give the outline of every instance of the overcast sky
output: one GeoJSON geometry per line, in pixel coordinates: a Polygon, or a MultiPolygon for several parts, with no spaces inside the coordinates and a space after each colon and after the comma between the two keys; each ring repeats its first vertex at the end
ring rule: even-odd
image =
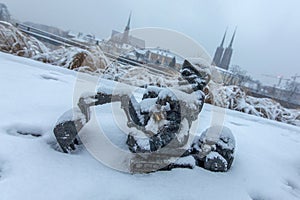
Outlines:
{"type": "MultiPolygon", "coordinates": [[[[107,38],[110,34],[112,29],[123,31],[125,25],[131,10],[132,14],[131,28],[156,27],[166,28],[178,31],[192,38],[198,42],[206,49],[209,54],[213,55],[216,48],[220,43],[226,27],[228,27],[228,37],[226,43],[227,46],[236,24],[238,28],[235,42],[233,46],[234,50],[232,64],[238,64],[256,78],[262,78],[261,74],[282,75],[287,78],[297,73],[300,75],[300,11],[300,0],[284,0],[280,1],[272,0],[177,0],[153,0],[149,1],[135,0],[111,0],[107,1],[99,0],[4,0],[1,1],[7,5],[14,18],[24,21],[29,21],[51,25],[67,30],[72,30],[92,33],[101,38],[107,38]]],[[[265,77],[266,81],[271,80],[265,77]]]]}

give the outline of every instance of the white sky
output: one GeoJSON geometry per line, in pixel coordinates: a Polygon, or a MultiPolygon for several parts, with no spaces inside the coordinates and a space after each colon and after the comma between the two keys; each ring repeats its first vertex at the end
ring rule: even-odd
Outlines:
{"type": "MultiPolygon", "coordinates": [[[[43,0],[2,0],[7,6],[14,18],[24,21],[29,21],[56,26],[65,30],[72,30],[92,33],[101,38],[107,38],[110,34],[112,29],[123,31],[128,18],[129,12],[132,11],[132,15],[131,28],[156,27],[166,28],[176,30],[198,41],[212,56],[216,48],[220,43],[226,27],[228,26],[227,46],[233,31],[236,25],[238,26],[237,36],[234,44],[234,52],[232,60],[232,64],[238,64],[256,78],[262,78],[261,74],[282,75],[287,78],[297,73],[300,75],[300,63],[299,59],[300,47],[300,14],[299,9],[300,5],[300,1],[296,0],[286,0],[284,1],[268,0],[158,0],[144,1],[140,0],[111,0],[107,1],[99,0],[43,0]]],[[[265,81],[273,80],[265,77],[265,81]]]]}

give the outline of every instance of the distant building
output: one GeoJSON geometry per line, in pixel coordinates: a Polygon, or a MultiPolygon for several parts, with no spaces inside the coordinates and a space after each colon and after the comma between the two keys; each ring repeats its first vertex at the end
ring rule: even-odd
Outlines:
{"type": "Polygon", "coordinates": [[[224,48],[225,47],[223,47],[227,32],[227,30],[226,30],[223,37],[221,44],[219,47],[217,47],[213,60],[213,63],[212,64],[216,66],[220,66],[222,57],[223,56],[224,48]]]}
{"type": "Polygon", "coordinates": [[[157,49],[148,50],[148,52],[147,54],[149,62],[151,62],[154,64],[160,65],[168,67],[171,67],[178,70],[181,68],[181,64],[183,63],[177,63],[176,60],[176,56],[170,52],[170,51],[157,48],[157,49]]]}
{"type": "Polygon", "coordinates": [[[91,34],[87,34],[80,32],[69,31],[67,34],[67,38],[71,39],[72,41],[77,42],[88,45],[99,45],[99,42],[102,40],[98,38],[95,35],[91,34]]]}
{"type": "Polygon", "coordinates": [[[226,30],[222,40],[221,45],[217,48],[215,53],[214,56],[213,60],[212,65],[219,67],[223,69],[228,70],[230,65],[231,59],[233,52],[233,48],[232,48],[236,33],[236,30],[235,30],[229,45],[225,50],[225,53],[224,51],[224,47],[223,47],[226,36],[227,30],[226,30]]]}
{"type": "Polygon", "coordinates": [[[130,13],[128,21],[123,33],[119,32],[120,31],[112,30],[112,32],[111,37],[109,41],[117,44],[122,46],[123,45],[129,45],[136,48],[144,49],[145,47],[145,41],[141,39],[131,36],[130,35],[130,29],[131,17],[131,13],[130,13]]]}
{"type": "Polygon", "coordinates": [[[11,16],[6,5],[2,3],[0,3],[0,21],[5,21],[10,22],[11,18],[11,16]]]}
{"type": "Polygon", "coordinates": [[[168,50],[159,48],[155,48],[139,49],[136,48],[132,51],[126,54],[125,57],[143,64],[161,66],[165,67],[169,67],[175,70],[180,70],[184,60],[182,57],[168,50]]]}

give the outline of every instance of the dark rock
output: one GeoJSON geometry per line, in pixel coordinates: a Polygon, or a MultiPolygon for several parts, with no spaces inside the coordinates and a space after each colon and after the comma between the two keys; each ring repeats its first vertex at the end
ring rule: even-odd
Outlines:
{"type": "Polygon", "coordinates": [[[189,164],[180,164],[172,163],[168,165],[167,166],[160,169],[158,170],[161,171],[171,171],[172,169],[179,168],[193,169],[193,166],[189,164]]]}
{"type": "MultiPolygon", "coordinates": [[[[139,133],[131,132],[128,136],[126,142],[130,151],[134,153],[133,157],[130,161],[130,168],[132,172],[147,173],[159,170],[170,170],[177,167],[184,168],[192,168],[192,165],[185,165],[173,163],[171,158],[177,158],[184,156],[195,155],[196,162],[203,167],[215,171],[225,171],[233,159],[232,153],[234,149],[227,148],[228,141],[225,137],[221,137],[219,142],[216,143],[212,152],[204,157],[196,159],[201,149],[197,148],[186,149],[187,143],[189,136],[189,129],[192,125],[192,122],[196,120],[202,108],[204,100],[203,87],[208,83],[209,79],[200,73],[196,67],[185,61],[181,72],[184,79],[192,86],[193,90],[188,86],[186,90],[173,92],[169,89],[160,87],[151,86],[147,87],[141,102],[137,102],[135,98],[130,94],[122,92],[115,94],[98,91],[96,95],[81,97],[78,104],[81,116],[79,118],[73,118],[61,122],[55,127],[54,132],[58,142],[65,153],[74,149],[77,142],[77,134],[84,124],[90,120],[90,107],[113,102],[121,102],[121,107],[125,112],[127,119],[127,126],[133,131],[139,130],[139,133]],[[179,94],[184,91],[189,94],[193,93],[192,101],[189,100],[190,96],[179,94]],[[142,131],[145,137],[138,137],[142,131]],[[179,100],[175,93],[183,98],[179,100]],[[85,120],[80,119],[84,116],[85,120]]],[[[198,139],[194,145],[202,146],[200,145],[207,141],[198,139]]]]}
{"type": "Polygon", "coordinates": [[[65,113],[64,114],[58,121],[53,131],[57,141],[63,152],[67,153],[70,151],[75,150],[75,145],[78,145],[80,142],[78,135],[78,133],[82,128],[84,125],[86,121],[85,117],[82,115],[78,115],[78,110],[74,109],[71,109],[71,110],[65,113]]]}
{"type": "Polygon", "coordinates": [[[204,161],[204,165],[203,167],[208,170],[216,172],[226,172],[228,169],[228,164],[226,160],[219,154],[216,152],[211,152],[211,153],[207,155],[204,161]]]}
{"type": "Polygon", "coordinates": [[[78,133],[74,122],[72,121],[68,121],[57,125],[56,126],[54,129],[54,133],[58,143],[63,151],[63,152],[68,153],[69,150],[75,150],[74,142],[78,133]]]}
{"type": "MultiPolygon", "coordinates": [[[[166,89],[162,88],[154,87],[149,87],[143,96],[143,101],[147,98],[153,98],[151,99],[158,98],[154,105],[148,105],[150,108],[156,105],[163,106],[167,106],[169,107],[165,114],[165,119],[167,123],[158,129],[157,133],[155,133],[149,138],[150,150],[152,152],[159,150],[167,145],[176,138],[176,134],[179,130],[181,121],[180,105],[179,101],[175,99],[172,93],[166,89]]],[[[146,126],[153,113],[150,112],[146,113],[141,113],[140,107],[134,98],[131,98],[129,105],[129,109],[132,120],[139,126],[143,125],[146,126]],[[141,123],[141,117],[144,121],[144,123],[141,123]]],[[[139,151],[137,150],[145,151],[145,147],[139,146],[133,136],[129,136],[127,140],[127,145],[128,143],[130,151],[139,151]]]]}
{"type": "Polygon", "coordinates": [[[186,80],[188,81],[188,82],[192,87],[194,91],[201,90],[206,86],[210,79],[210,77],[206,74],[201,74],[191,63],[186,60],[185,60],[182,67],[181,72],[182,77],[186,80]]]}
{"type": "Polygon", "coordinates": [[[147,89],[143,95],[143,99],[142,97],[143,100],[147,98],[157,98],[159,93],[161,89],[162,88],[160,88],[153,86],[148,86],[147,89]]]}
{"type": "Polygon", "coordinates": [[[230,129],[226,127],[213,126],[209,128],[203,132],[200,138],[196,138],[192,145],[191,154],[193,154],[196,161],[196,165],[212,171],[226,171],[231,168],[234,159],[235,141],[234,137],[230,129]],[[203,157],[202,149],[203,145],[208,144],[212,147],[211,153],[203,157]],[[212,133],[214,134],[218,131],[222,131],[219,134],[219,139],[214,142],[210,141],[208,133],[212,133]]]}
{"type": "Polygon", "coordinates": [[[136,125],[141,126],[144,124],[144,120],[142,114],[141,116],[141,111],[140,106],[134,97],[132,96],[129,102],[129,113],[131,117],[132,120],[136,125]]]}

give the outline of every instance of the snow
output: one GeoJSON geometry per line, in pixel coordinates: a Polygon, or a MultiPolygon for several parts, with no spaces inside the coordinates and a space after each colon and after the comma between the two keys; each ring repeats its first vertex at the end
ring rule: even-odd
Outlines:
{"type": "Polygon", "coordinates": [[[109,61],[103,53],[100,47],[96,46],[86,47],[86,50],[76,47],[70,47],[70,45],[66,45],[63,43],[67,42],[73,44],[76,46],[83,47],[83,45],[55,35],[50,34],[51,38],[50,39],[55,42],[64,45],[57,49],[53,50],[48,49],[45,45],[34,37],[32,37],[22,32],[30,33],[31,35],[40,36],[47,39],[50,33],[47,33],[48,36],[42,36],[43,31],[30,27],[30,31],[27,30],[28,27],[18,23],[18,29],[11,24],[6,22],[0,21],[0,49],[1,51],[28,58],[30,58],[46,63],[50,63],[54,65],[60,66],[71,69],[84,71],[92,73],[98,73],[102,71],[106,68],[109,63],[109,61]],[[23,32],[19,30],[21,28],[23,32]],[[67,46],[69,47],[62,47],[67,46]]]}
{"type": "Polygon", "coordinates": [[[176,160],[175,163],[178,164],[189,164],[194,167],[195,167],[195,161],[193,157],[191,156],[186,156],[188,157],[183,157],[176,160]]]}
{"type": "Polygon", "coordinates": [[[246,95],[246,93],[239,87],[234,85],[232,86],[221,86],[212,82],[210,82],[208,87],[207,87],[209,91],[207,96],[206,101],[214,105],[224,108],[226,108],[265,118],[282,122],[295,125],[300,125],[300,113],[299,109],[295,110],[285,108],[275,101],[271,99],[265,98],[257,98],[250,96],[246,95]]]}
{"type": "Polygon", "coordinates": [[[148,67],[145,65],[142,67],[138,67],[130,65],[126,65],[112,64],[104,73],[102,76],[107,79],[116,80],[120,82],[129,84],[140,87],[149,84],[154,85],[167,86],[169,86],[167,87],[179,85],[178,84],[179,73],[174,74],[174,72],[172,71],[167,71],[170,73],[169,76],[163,76],[162,72],[158,69],[152,67],[152,68],[148,67]]]}
{"type": "Polygon", "coordinates": [[[146,93],[154,93],[158,94],[161,90],[161,88],[152,86],[148,86],[146,90],[146,93]]]}
{"type": "MultiPolygon", "coordinates": [[[[216,115],[225,113],[224,118],[219,122],[230,128],[236,139],[235,160],[231,169],[226,173],[214,173],[195,166],[194,170],[186,169],[175,169],[169,172],[160,172],[148,174],[129,174],[117,171],[98,161],[83,146],[77,151],[71,154],[63,154],[55,149],[55,139],[52,131],[59,117],[66,111],[72,108],[73,103],[77,98],[74,92],[76,82],[87,82],[94,77],[85,74],[86,79],[78,80],[80,73],[62,68],[11,55],[0,53],[0,89],[1,93],[0,108],[0,199],[7,200],[23,199],[27,200],[94,199],[213,199],[245,200],[250,199],[295,200],[300,198],[300,128],[286,124],[226,109],[218,109],[211,105],[205,104],[199,118],[197,130],[197,136],[211,125],[216,123],[215,119],[216,115]],[[33,136],[38,133],[40,137],[33,136]],[[21,132],[29,135],[19,134],[21,132]]],[[[112,114],[112,105],[108,104],[97,107],[95,115],[101,123],[108,139],[116,146],[121,146],[125,147],[124,142],[127,137],[117,125],[112,114]]],[[[83,129],[81,134],[95,133],[89,122],[83,129]]],[[[101,81],[114,86],[115,82],[101,80],[101,81]]],[[[118,161],[119,157],[110,156],[118,161]]]]}
{"type": "Polygon", "coordinates": [[[141,107],[140,105],[134,96],[131,96],[131,99],[130,97],[132,105],[138,118],[140,123],[143,124],[144,124],[144,118],[140,113],[141,107]]]}
{"type": "Polygon", "coordinates": [[[56,124],[57,125],[61,123],[63,123],[71,120],[74,121],[80,120],[82,124],[85,124],[86,123],[86,119],[85,115],[81,112],[79,108],[75,108],[65,112],[58,120],[56,124]]]}
{"type": "Polygon", "coordinates": [[[222,149],[226,149],[231,150],[235,148],[236,144],[235,140],[230,129],[227,127],[223,126],[211,126],[211,127],[204,131],[201,136],[200,139],[200,140],[204,142],[209,141],[215,141],[218,145],[222,147],[222,149]],[[222,140],[217,140],[220,138],[222,140]]]}
{"type": "Polygon", "coordinates": [[[50,63],[57,66],[62,66],[62,67],[74,69],[79,68],[83,71],[85,68],[85,71],[95,72],[96,73],[102,70],[107,66],[109,62],[108,60],[104,55],[102,51],[99,47],[91,47],[87,50],[84,50],[80,48],[76,47],[68,47],[66,48],[61,46],[61,47],[55,50],[44,53],[40,53],[32,57],[32,59],[40,61],[47,63],[50,63]]]}
{"type": "Polygon", "coordinates": [[[220,160],[224,163],[226,163],[227,166],[227,162],[219,153],[215,152],[211,152],[206,156],[206,160],[211,159],[215,159],[216,158],[220,160]]]}
{"type": "Polygon", "coordinates": [[[145,127],[146,130],[152,132],[153,134],[157,133],[160,127],[164,127],[162,126],[165,125],[169,122],[168,121],[163,119],[163,120],[157,122],[153,117],[151,117],[148,122],[146,126],[145,127]]]}
{"type": "Polygon", "coordinates": [[[138,138],[136,141],[138,145],[138,146],[143,147],[144,150],[150,151],[151,150],[150,147],[149,138],[144,139],[146,138],[138,138]]]}
{"type": "Polygon", "coordinates": [[[177,99],[177,98],[173,92],[169,89],[164,89],[159,93],[158,98],[160,99],[164,99],[168,97],[171,99],[169,100],[176,101],[177,99]]]}
{"type": "Polygon", "coordinates": [[[151,105],[153,105],[157,102],[157,98],[147,98],[145,99],[140,102],[141,112],[144,113],[149,113],[150,111],[151,105]]]}
{"type": "Polygon", "coordinates": [[[182,123],[182,127],[181,125],[179,133],[176,134],[176,137],[180,143],[183,143],[184,139],[184,135],[185,137],[189,132],[189,124],[187,119],[183,119],[182,123]]]}

